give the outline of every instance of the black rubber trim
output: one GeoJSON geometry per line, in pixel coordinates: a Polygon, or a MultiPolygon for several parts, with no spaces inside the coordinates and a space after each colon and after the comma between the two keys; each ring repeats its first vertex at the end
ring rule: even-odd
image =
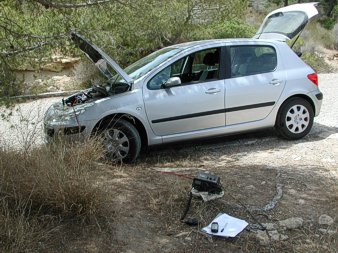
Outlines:
{"type": "Polygon", "coordinates": [[[68,127],[64,128],[64,134],[66,135],[77,134],[83,132],[85,128],[85,126],[75,126],[73,127],[68,127]]]}
{"type": "Polygon", "coordinates": [[[323,93],[321,92],[315,95],[318,100],[322,100],[323,98],[323,93]]]}
{"type": "Polygon", "coordinates": [[[265,102],[267,103],[262,103],[249,105],[236,107],[224,109],[220,109],[216,110],[203,112],[190,114],[183,115],[165,118],[160,119],[152,120],[152,123],[161,123],[165,122],[178,120],[191,118],[204,116],[216,114],[223,113],[238,111],[251,109],[263,107],[272,106],[276,103],[274,102],[265,102]]]}

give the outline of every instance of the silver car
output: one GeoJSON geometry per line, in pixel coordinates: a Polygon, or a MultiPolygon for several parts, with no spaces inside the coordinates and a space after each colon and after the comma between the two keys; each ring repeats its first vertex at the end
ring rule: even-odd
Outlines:
{"type": "Polygon", "coordinates": [[[318,14],[315,3],[306,3],[293,5],[276,10],[269,14],[253,39],[230,39],[198,41],[175,45],[154,52],[124,69],[120,68],[117,63],[101,50],[77,33],[72,33],[72,39],[100,70],[106,79],[104,83],[70,96],[51,106],[46,113],[44,120],[45,133],[49,141],[60,135],[73,139],[85,139],[95,136],[102,136],[108,159],[132,163],[138,156],[142,146],[147,146],[214,136],[218,136],[266,128],[274,127],[279,135],[287,139],[299,139],[308,134],[313,124],[313,118],[319,114],[323,97],[318,87],[318,77],[314,70],[302,61],[286,42],[297,37],[311,18],[318,14]]]}

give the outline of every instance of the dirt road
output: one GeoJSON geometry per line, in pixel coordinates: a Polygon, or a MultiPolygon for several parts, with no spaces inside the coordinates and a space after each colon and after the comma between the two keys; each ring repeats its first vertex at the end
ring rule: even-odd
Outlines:
{"type": "MultiPolygon", "coordinates": [[[[185,144],[179,144],[154,148],[143,154],[137,166],[114,169],[110,167],[105,168],[99,183],[118,194],[113,201],[117,209],[115,222],[114,249],[121,252],[270,252],[272,248],[273,252],[337,252],[338,244],[338,101],[338,74],[320,74],[320,88],[324,95],[324,99],[320,116],[316,118],[313,128],[309,135],[299,141],[288,141],[277,138],[272,130],[185,144]],[[223,199],[210,203],[194,202],[189,215],[198,218],[202,226],[208,224],[220,211],[247,220],[250,224],[267,223],[272,227],[269,231],[258,229],[244,232],[235,239],[210,239],[199,233],[199,228],[192,228],[179,222],[191,181],[172,175],[164,174],[160,171],[172,171],[192,176],[200,169],[212,171],[221,177],[221,181],[226,191],[223,199]],[[263,207],[275,200],[277,205],[270,210],[264,212],[263,207]],[[277,196],[280,189],[281,195],[277,196]]],[[[1,136],[0,144],[12,147],[22,147],[33,141],[35,146],[43,142],[41,120],[48,105],[61,98],[51,98],[18,105],[8,121],[1,120],[0,132],[1,136]]],[[[84,251],[98,242],[89,236],[88,241],[80,241],[84,251]]]]}

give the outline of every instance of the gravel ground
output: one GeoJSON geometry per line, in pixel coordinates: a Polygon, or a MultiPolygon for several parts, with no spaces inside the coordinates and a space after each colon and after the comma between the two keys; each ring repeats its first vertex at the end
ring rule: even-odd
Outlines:
{"type": "Polygon", "coordinates": [[[43,126],[43,118],[45,112],[51,104],[62,99],[59,97],[54,97],[50,98],[46,98],[24,103],[18,104],[14,108],[10,110],[5,108],[0,108],[0,115],[2,115],[0,127],[0,146],[3,146],[13,148],[26,148],[44,143],[43,126]]]}
{"type": "MultiPolygon", "coordinates": [[[[127,166],[116,169],[109,166],[103,166],[98,183],[113,192],[118,189],[119,197],[112,199],[116,208],[123,211],[115,214],[114,235],[116,251],[123,252],[297,252],[337,252],[338,244],[338,120],[338,80],[338,74],[320,74],[320,89],[325,94],[320,115],[316,117],[312,131],[305,138],[295,141],[288,141],[278,138],[272,130],[215,139],[190,143],[181,143],[154,148],[141,157],[138,165],[131,168],[127,166]],[[209,170],[220,176],[222,184],[226,190],[225,198],[209,205],[194,205],[192,211],[207,224],[220,210],[236,217],[244,219],[251,224],[256,222],[245,210],[233,208],[243,203],[250,208],[262,208],[273,199],[279,186],[282,192],[273,209],[255,218],[262,222],[268,222],[277,227],[268,238],[266,232],[244,232],[234,240],[216,240],[211,242],[196,230],[181,224],[177,219],[186,200],[178,198],[189,188],[190,181],[173,176],[160,174],[159,171],[174,171],[192,176],[201,169],[209,170]],[[289,218],[303,222],[298,228],[286,229],[278,226],[279,222],[289,218]],[[330,225],[321,224],[320,218],[327,215],[333,218],[330,225]],[[178,237],[182,232],[191,236],[178,237]],[[241,202],[236,202],[231,195],[241,202]],[[270,239],[277,234],[277,239],[270,239]]],[[[0,131],[0,145],[15,148],[26,148],[43,143],[42,124],[43,114],[50,104],[62,98],[49,98],[17,105],[8,120],[1,120],[0,131]]],[[[94,245],[100,245],[100,241],[88,234],[88,239],[75,241],[75,245],[80,245],[85,249],[94,245]]],[[[9,112],[2,108],[1,115],[9,112]]]]}

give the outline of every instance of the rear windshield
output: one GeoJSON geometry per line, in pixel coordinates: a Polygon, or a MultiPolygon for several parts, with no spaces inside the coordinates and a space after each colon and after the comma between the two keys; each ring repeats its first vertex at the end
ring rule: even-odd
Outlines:
{"type": "Polygon", "coordinates": [[[286,13],[279,12],[269,16],[259,31],[258,34],[267,33],[278,33],[283,34],[289,38],[293,38],[294,37],[304,28],[307,23],[308,19],[306,14],[304,12],[298,11],[291,11],[289,12],[284,12],[286,13]]]}

